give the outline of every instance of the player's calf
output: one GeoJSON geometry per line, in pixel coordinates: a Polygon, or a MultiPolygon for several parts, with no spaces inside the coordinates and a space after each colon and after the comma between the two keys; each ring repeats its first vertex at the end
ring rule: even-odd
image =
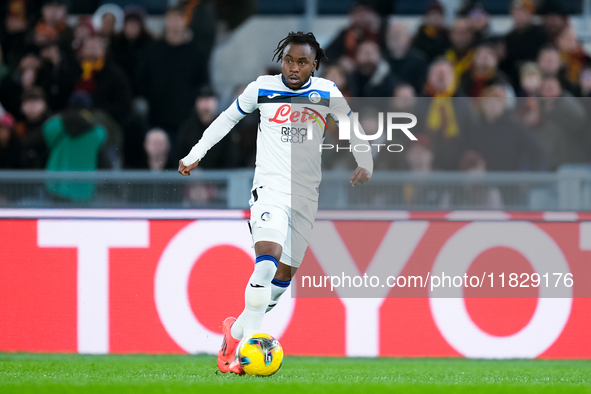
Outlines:
{"type": "Polygon", "coordinates": [[[286,281],[282,281],[275,278],[271,281],[271,299],[267,307],[266,312],[268,312],[274,308],[283,294],[288,288],[291,282],[290,280],[286,281]]]}

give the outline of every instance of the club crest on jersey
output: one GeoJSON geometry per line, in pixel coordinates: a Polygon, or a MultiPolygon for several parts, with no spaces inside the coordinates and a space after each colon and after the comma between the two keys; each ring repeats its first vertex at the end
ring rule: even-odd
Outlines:
{"type": "Polygon", "coordinates": [[[314,91],[312,91],[308,96],[309,100],[314,104],[316,104],[320,102],[321,100],[321,96],[318,92],[314,91]]]}
{"type": "Polygon", "coordinates": [[[266,221],[270,221],[272,218],[272,214],[269,212],[264,212],[261,216],[261,220],[266,221]]]}

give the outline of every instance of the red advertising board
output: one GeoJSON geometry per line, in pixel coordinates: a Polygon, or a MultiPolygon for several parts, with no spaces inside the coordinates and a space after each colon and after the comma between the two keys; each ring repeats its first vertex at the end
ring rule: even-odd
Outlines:
{"type": "MultiPolygon", "coordinates": [[[[278,337],[288,354],[301,355],[515,358],[591,358],[591,296],[591,216],[574,213],[452,213],[402,212],[388,214],[320,212],[309,248],[294,284],[294,294],[288,291],[276,308],[267,315],[262,330],[278,337]],[[569,274],[572,280],[565,296],[545,298],[542,287],[528,290],[531,296],[510,298],[470,297],[470,288],[458,289],[458,297],[434,297],[430,286],[406,297],[394,287],[385,286],[379,296],[370,298],[349,298],[327,288],[305,295],[301,277],[333,275],[325,260],[333,254],[344,261],[348,274],[364,275],[387,263],[394,277],[408,277],[422,267],[434,275],[441,271],[452,272],[452,262],[474,277],[504,265],[527,275],[549,273],[551,286],[559,278],[553,273],[569,274]]],[[[221,342],[221,321],[227,316],[239,314],[243,307],[244,286],[253,269],[254,255],[244,211],[185,212],[183,220],[176,212],[154,214],[128,211],[2,211],[0,225],[0,351],[108,353],[216,353],[221,342]]]]}

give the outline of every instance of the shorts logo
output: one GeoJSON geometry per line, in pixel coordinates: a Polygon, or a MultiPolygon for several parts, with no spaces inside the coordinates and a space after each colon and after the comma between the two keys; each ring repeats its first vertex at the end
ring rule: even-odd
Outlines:
{"type": "Polygon", "coordinates": [[[272,217],[271,213],[269,212],[265,212],[261,215],[261,219],[264,221],[270,221],[272,217]]]}
{"type": "Polygon", "coordinates": [[[320,102],[321,101],[321,97],[319,93],[315,91],[312,91],[308,96],[310,101],[315,104],[320,102]]]}

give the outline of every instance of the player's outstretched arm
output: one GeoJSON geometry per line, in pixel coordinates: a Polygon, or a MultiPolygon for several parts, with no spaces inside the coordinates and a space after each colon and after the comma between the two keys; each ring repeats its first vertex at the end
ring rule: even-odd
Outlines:
{"type": "Polygon", "coordinates": [[[186,176],[190,175],[191,171],[197,167],[209,149],[219,142],[223,137],[227,135],[230,131],[246,114],[240,112],[237,105],[237,100],[234,104],[220,114],[204,132],[202,137],[199,141],[184,158],[179,161],[179,165],[178,172],[182,175],[186,176]]]}
{"type": "Polygon", "coordinates": [[[368,170],[362,167],[357,167],[355,171],[353,173],[350,181],[353,187],[357,184],[360,183],[364,183],[370,180],[372,176],[371,172],[368,170]]]}
{"type": "Polygon", "coordinates": [[[190,175],[191,171],[197,167],[200,161],[201,160],[198,160],[187,166],[183,163],[183,160],[179,160],[179,165],[178,172],[182,175],[186,176],[190,175]]]}
{"type": "MultiPolygon", "coordinates": [[[[365,145],[366,147],[362,149],[353,149],[352,152],[356,162],[357,166],[351,177],[350,182],[352,186],[369,181],[372,176],[374,164],[370,146],[367,140],[364,140],[358,137],[356,132],[354,131],[352,122],[348,122],[351,129],[349,134],[351,147],[365,145]]],[[[342,93],[334,83],[331,89],[331,97],[335,98],[329,102],[334,106],[329,109],[333,109],[341,113],[345,113],[349,116],[353,113],[342,93]]],[[[360,124],[357,125],[358,132],[364,135],[366,134],[360,124]]],[[[337,118],[333,117],[334,120],[340,125],[337,118]]]]}
{"type": "MultiPolygon", "coordinates": [[[[365,145],[368,147],[360,150],[354,149],[353,154],[358,166],[353,173],[350,181],[353,187],[357,184],[365,183],[371,179],[373,171],[373,160],[370,147],[367,141],[360,139],[355,133],[351,133],[350,142],[352,146],[365,145]]],[[[359,129],[362,134],[366,133],[359,124],[359,129]]]]}

